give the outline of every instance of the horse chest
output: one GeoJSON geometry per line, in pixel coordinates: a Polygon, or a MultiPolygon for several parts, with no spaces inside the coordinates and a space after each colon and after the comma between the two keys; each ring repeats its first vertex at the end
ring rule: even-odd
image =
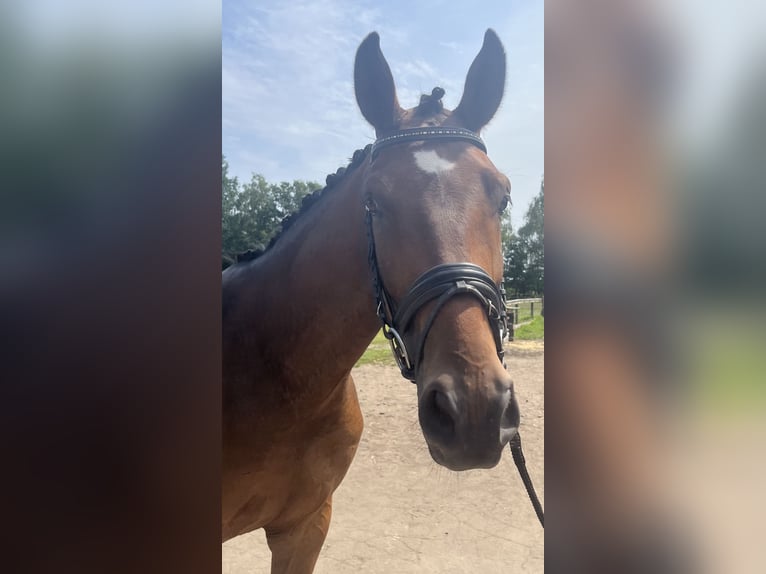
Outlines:
{"type": "Polygon", "coordinates": [[[284,528],[320,506],[339,485],[353,459],[362,432],[362,419],[352,382],[348,381],[330,401],[325,402],[323,411],[319,416],[303,417],[287,411],[256,418],[240,429],[248,428],[236,441],[228,440],[229,444],[236,444],[224,461],[224,530],[231,537],[261,527],[284,528]]]}

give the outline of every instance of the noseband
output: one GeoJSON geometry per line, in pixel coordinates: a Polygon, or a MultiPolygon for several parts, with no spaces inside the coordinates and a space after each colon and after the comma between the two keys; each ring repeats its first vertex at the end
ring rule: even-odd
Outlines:
{"type": "MultiPolygon", "coordinates": [[[[504,351],[502,341],[502,330],[506,321],[504,300],[501,289],[481,267],[468,262],[441,264],[423,273],[412,285],[397,306],[385,288],[378,265],[372,220],[375,211],[366,205],[366,226],[368,241],[368,260],[372,273],[378,316],[381,321],[384,335],[389,341],[394,355],[403,377],[415,382],[418,366],[422,360],[426,339],[439,312],[454,296],[468,294],[479,300],[487,315],[495,342],[499,359],[503,363],[504,351]],[[418,311],[431,301],[436,301],[421,331],[415,338],[414,354],[408,349],[403,337],[409,330],[418,311]]],[[[484,142],[473,132],[460,128],[431,127],[425,128],[405,129],[377,140],[372,146],[371,159],[375,158],[380,149],[396,144],[429,140],[468,141],[486,153],[484,142]]]]}

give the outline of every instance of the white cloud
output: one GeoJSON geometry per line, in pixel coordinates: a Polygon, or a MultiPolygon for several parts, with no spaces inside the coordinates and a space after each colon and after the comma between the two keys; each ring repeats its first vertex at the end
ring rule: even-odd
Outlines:
{"type": "MultiPolygon", "coordinates": [[[[224,10],[232,9],[231,20],[224,18],[223,77],[223,112],[224,142],[232,141],[225,136],[230,133],[239,136],[239,145],[252,145],[263,159],[272,150],[275,154],[268,165],[282,173],[287,166],[295,165],[295,178],[320,178],[320,174],[310,173],[295,158],[317,155],[336,162],[332,149],[341,144],[347,154],[353,151],[350,134],[358,134],[366,128],[355,104],[351,82],[353,55],[361,35],[354,32],[356,21],[367,27],[375,16],[373,11],[361,11],[356,18],[352,17],[334,0],[303,1],[251,8],[244,4],[225,5],[224,10]],[[227,21],[234,22],[226,29],[227,21]]],[[[253,171],[272,177],[264,164],[242,165],[246,155],[236,150],[224,149],[234,172],[241,177],[253,171]]],[[[326,171],[335,169],[329,162],[326,171]]]]}

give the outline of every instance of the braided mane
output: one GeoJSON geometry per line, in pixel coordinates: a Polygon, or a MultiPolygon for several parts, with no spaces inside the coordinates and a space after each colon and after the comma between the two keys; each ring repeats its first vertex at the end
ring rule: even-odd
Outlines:
{"type": "Polygon", "coordinates": [[[325,187],[317,189],[303,198],[299,210],[284,217],[281,222],[279,232],[273,236],[265,249],[251,249],[236,256],[236,263],[251,261],[256,259],[268,251],[277,243],[279,239],[289,228],[327,193],[338,187],[345,177],[360,165],[370,152],[372,145],[368,144],[364,149],[359,149],[354,152],[349,164],[345,167],[341,167],[334,173],[327,175],[325,187]]]}

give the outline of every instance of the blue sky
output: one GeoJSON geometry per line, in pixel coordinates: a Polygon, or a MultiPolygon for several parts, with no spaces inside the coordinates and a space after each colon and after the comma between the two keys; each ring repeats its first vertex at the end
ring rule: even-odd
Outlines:
{"type": "Polygon", "coordinates": [[[323,183],[326,175],[347,163],[354,150],[374,141],[374,130],[366,123],[356,105],[353,88],[353,64],[356,47],[370,31],[380,32],[382,49],[392,69],[402,107],[416,106],[420,93],[428,93],[437,85],[445,89],[444,105],[452,110],[459,102],[467,70],[480,48],[485,30],[490,26],[499,34],[507,52],[506,94],[496,117],[482,132],[494,164],[512,180],[512,219],[515,229],[520,226],[530,200],[538,191],[543,171],[543,0],[501,0],[485,2],[457,2],[444,0],[394,1],[309,0],[273,1],[224,0],[222,27],[223,150],[233,175],[248,181],[253,173],[261,173],[270,181],[302,179],[323,183]]]}

